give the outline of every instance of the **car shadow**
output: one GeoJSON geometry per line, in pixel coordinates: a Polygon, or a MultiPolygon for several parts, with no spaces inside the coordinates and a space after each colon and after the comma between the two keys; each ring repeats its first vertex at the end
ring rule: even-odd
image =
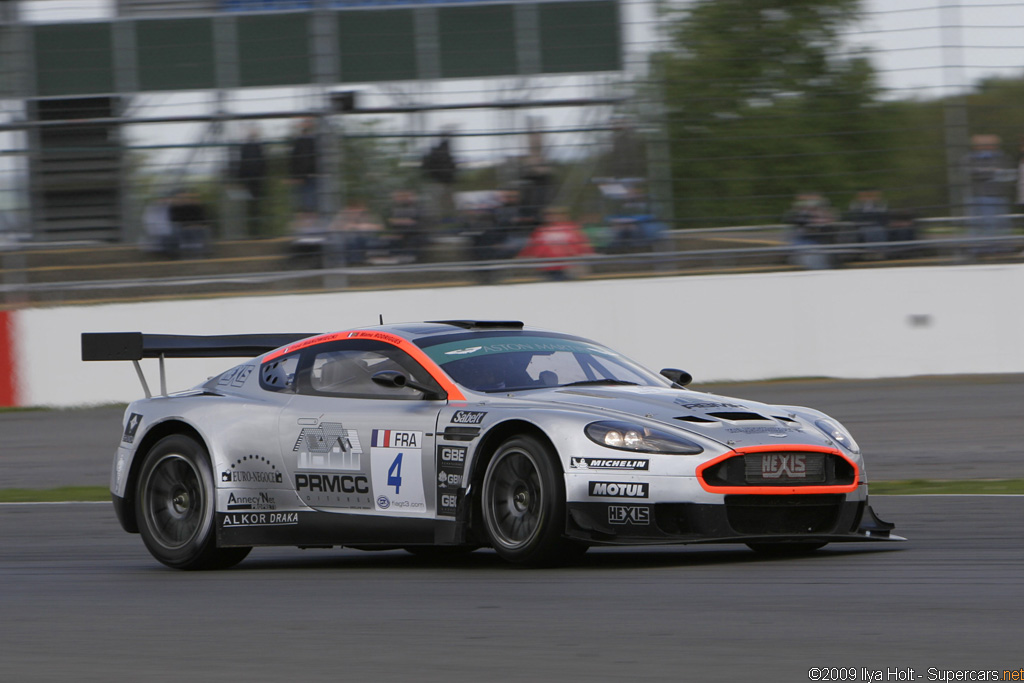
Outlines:
{"type": "Polygon", "coordinates": [[[230,571],[254,571],[288,569],[396,570],[411,571],[445,569],[514,572],[520,571],[541,572],[592,571],[677,567],[681,568],[754,563],[799,562],[826,560],[830,557],[892,552],[902,548],[896,544],[888,545],[836,544],[805,555],[776,556],[757,553],[743,546],[713,547],[702,546],[674,547],[617,548],[609,547],[593,548],[584,555],[554,567],[524,568],[506,563],[491,549],[482,549],[464,554],[450,554],[435,556],[414,555],[403,550],[366,551],[337,548],[318,550],[280,549],[255,549],[249,557],[230,571]],[[274,557],[260,556],[268,550],[274,552],[274,557]]]}

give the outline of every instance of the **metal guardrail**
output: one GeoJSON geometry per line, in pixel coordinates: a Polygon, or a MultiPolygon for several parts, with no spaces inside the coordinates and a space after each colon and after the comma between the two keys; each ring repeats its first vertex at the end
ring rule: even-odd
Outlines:
{"type": "MultiPolygon", "coordinates": [[[[981,258],[1024,259],[1024,234],[998,237],[964,237],[932,238],[909,241],[847,244],[790,244],[775,246],[659,251],[617,254],[600,254],[568,259],[564,258],[491,260],[430,263],[409,263],[398,265],[340,266],[236,274],[119,279],[103,279],[31,283],[25,281],[22,271],[20,281],[5,280],[0,286],[0,293],[10,303],[32,299],[34,295],[58,292],[100,292],[160,289],[172,290],[187,287],[208,287],[213,292],[227,285],[269,285],[306,279],[322,279],[325,289],[345,289],[350,279],[359,276],[382,277],[414,273],[428,276],[477,273],[508,274],[514,272],[541,275],[546,267],[565,266],[588,270],[590,279],[613,274],[657,275],[689,268],[788,265],[796,268],[841,266],[849,259],[865,256],[879,257],[902,256],[901,265],[911,265],[926,260],[933,266],[935,258],[946,258],[950,264],[962,264],[981,258]]],[[[4,259],[20,255],[7,253],[4,259]]]]}

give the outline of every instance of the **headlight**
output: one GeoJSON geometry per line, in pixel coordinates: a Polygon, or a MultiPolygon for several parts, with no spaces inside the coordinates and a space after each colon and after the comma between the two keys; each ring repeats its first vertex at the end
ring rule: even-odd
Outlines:
{"type": "Polygon", "coordinates": [[[602,421],[589,424],[585,429],[586,435],[594,442],[602,446],[619,450],[635,452],[695,455],[703,452],[703,448],[698,444],[679,436],[651,428],[625,422],[611,421],[602,421]]]}
{"type": "Polygon", "coordinates": [[[820,419],[815,422],[816,427],[830,439],[839,444],[852,453],[860,453],[860,448],[851,435],[844,429],[835,422],[829,419],[820,419]]]}

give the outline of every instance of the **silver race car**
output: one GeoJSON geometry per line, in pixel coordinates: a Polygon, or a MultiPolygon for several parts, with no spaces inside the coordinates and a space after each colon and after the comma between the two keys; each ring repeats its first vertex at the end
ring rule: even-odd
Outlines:
{"type": "Polygon", "coordinates": [[[595,545],[742,543],[763,552],[808,552],[833,541],[902,541],[871,511],[862,455],[851,435],[835,420],[813,409],[763,404],[688,390],[689,373],[668,368],[657,374],[590,340],[506,321],[454,320],[381,326],[321,335],[170,336],[135,333],[87,333],[82,336],[83,360],[133,360],[147,396],[127,407],[110,487],[117,516],[126,531],[140,533],[151,554],[163,564],[183,569],[227,567],[240,562],[254,546],[405,548],[412,552],[456,552],[491,546],[507,562],[537,566],[561,562],[595,545]],[[138,360],[160,357],[161,387],[165,387],[164,357],[251,357],[189,391],[152,396],[138,360]]]}

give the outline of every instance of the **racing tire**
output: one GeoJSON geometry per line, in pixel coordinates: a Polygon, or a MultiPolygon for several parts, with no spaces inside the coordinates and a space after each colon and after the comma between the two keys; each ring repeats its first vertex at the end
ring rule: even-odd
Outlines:
{"type": "Polygon", "coordinates": [[[561,563],[575,555],[581,555],[579,543],[563,538],[565,514],[565,492],[564,481],[556,456],[550,447],[535,437],[523,435],[508,439],[500,445],[488,464],[483,478],[481,498],[481,513],[488,540],[499,556],[510,563],[525,566],[548,566],[561,563]]]}
{"type": "Polygon", "coordinates": [[[208,453],[200,443],[186,435],[170,435],[158,441],[144,458],[136,489],[136,516],[140,533],[147,548],[156,559],[169,567],[186,570],[218,569],[233,566],[246,557],[252,548],[217,548],[214,525],[215,495],[216,490],[208,453]]]}
{"type": "Polygon", "coordinates": [[[770,542],[760,543],[755,542],[753,543],[747,543],[748,547],[760,554],[782,557],[783,556],[794,556],[807,555],[813,553],[828,544],[825,542],[808,542],[774,543],[770,542]]]}

